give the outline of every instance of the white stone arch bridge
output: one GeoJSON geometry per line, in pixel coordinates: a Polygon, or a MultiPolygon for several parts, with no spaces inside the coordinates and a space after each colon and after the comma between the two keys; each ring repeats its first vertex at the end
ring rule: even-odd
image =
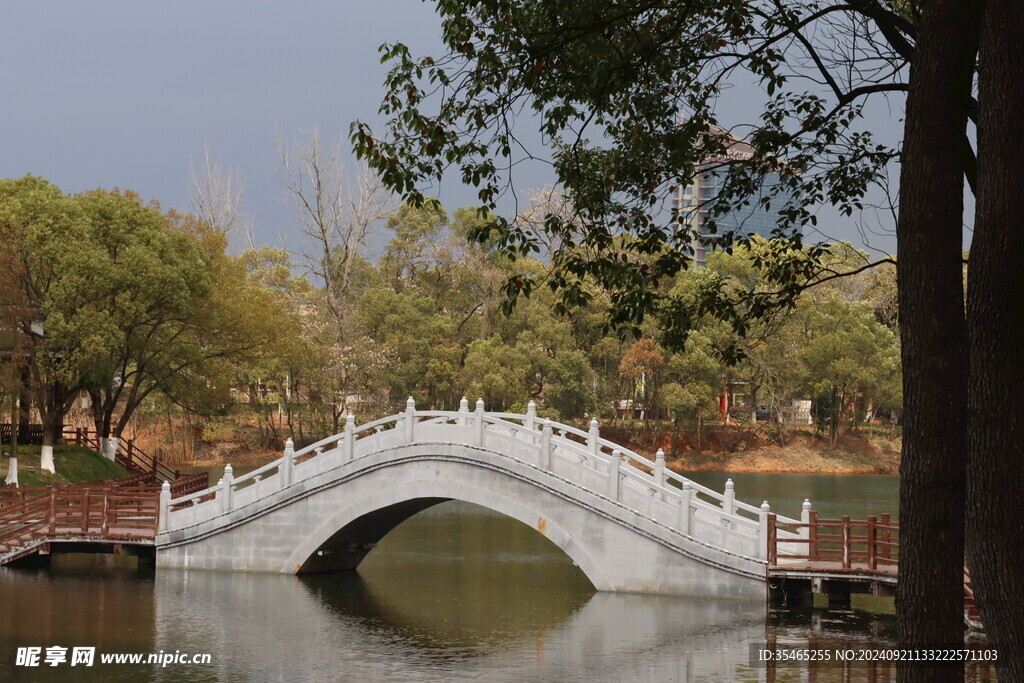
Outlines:
{"type": "MultiPolygon", "coordinates": [[[[294,573],[352,570],[386,533],[416,512],[446,500],[462,500],[494,510],[535,528],[564,551],[599,590],[764,599],[766,590],[768,504],[757,507],[736,500],[730,481],[722,494],[666,470],[663,452],[653,461],[600,437],[596,419],[588,431],[538,418],[532,401],[526,414],[485,412],[482,399],[471,413],[464,398],[459,411],[419,411],[410,397],[405,412],[358,426],[350,414],[344,432],[295,452],[288,443],[282,458],[235,479],[229,466],[217,486],[173,500],[166,484],[161,499],[160,529],[156,539],[158,567],[294,573]]],[[[779,516],[780,523],[799,522],[779,516]]]]}

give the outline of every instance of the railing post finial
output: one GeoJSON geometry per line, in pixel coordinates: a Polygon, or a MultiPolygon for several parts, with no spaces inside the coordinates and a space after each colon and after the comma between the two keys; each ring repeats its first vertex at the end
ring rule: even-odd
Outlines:
{"type": "Polygon", "coordinates": [[[619,480],[622,462],[622,454],[620,449],[614,449],[612,453],[609,465],[607,488],[608,497],[612,500],[618,502],[619,498],[619,480]]]}
{"type": "Polygon", "coordinates": [[[222,492],[224,496],[222,504],[222,512],[229,512],[232,508],[233,486],[234,484],[233,469],[231,465],[227,464],[224,471],[224,475],[222,479],[222,492]]]}
{"type": "Polygon", "coordinates": [[[343,452],[344,456],[344,462],[348,462],[354,459],[354,453],[355,431],[356,421],[353,413],[349,412],[346,419],[345,427],[344,448],[343,452]]]}
{"type": "Polygon", "coordinates": [[[735,489],[734,484],[731,478],[728,478],[725,484],[724,499],[723,497],[722,507],[726,514],[731,515],[735,514],[735,489]]]}
{"type": "Polygon", "coordinates": [[[291,485],[292,481],[292,472],[294,464],[294,449],[293,440],[290,438],[286,440],[281,465],[278,472],[281,476],[281,489],[291,485]]]}
{"type": "Polygon", "coordinates": [[[161,487],[159,506],[158,533],[165,531],[168,523],[168,516],[170,511],[171,493],[170,481],[164,480],[161,487]]]}
{"type": "Polygon", "coordinates": [[[588,440],[588,444],[591,454],[596,455],[599,451],[599,446],[598,442],[599,436],[599,427],[597,418],[592,418],[589,423],[588,440]]]}
{"type": "MultiPolygon", "coordinates": [[[[809,539],[811,538],[811,530],[810,526],[812,517],[812,505],[809,499],[805,499],[802,505],[801,512],[801,522],[804,526],[800,529],[800,535],[802,538],[809,539]]],[[[811,552],[813,544],[809,543],[808,546],[808,555],[814,555],[814,552],[811,552]]]]}
{"type": "Polygon", "coordinates": [[[770,506],[767,500],[764,500],[760,507],[758,519],[758,525],[759,557],[763,559],[768,558],[769,554],[769,522],[770,506]]]}
{"type": "Polygon", "coordinates": [[[541,424],[542,431],[541,442],[540,464],[543,470],[551,471],[551,457],[553,429],[550,420],[546,419],[542,419],[541,424]]]}
{"type": "MultiPolygon", "coordinates": [[[[653,475],[656,486],[661,487],[665,486],[665,454],[663,449],[659,448],[656,453],[655,460],[655,465],[653,475]]],[[[659,489],[655,494],[655,498],[659,500],[663,500],[663,495],[659,489]]]]}
{"type": "Polygon", "coordinates": [[[465,395],[460,399],[459,410],[460,415],[458,419],[458,423],[460,426],[464,426],[468,425],[469,402],[465,395]]]}
{"type": "Polygon", "coordinates": [[[526,418],[524,425],[527,429],[531,431],[535,429],[537,409],[535,401],[531,399],[528,403],[526,413],[526,418]]]}
{"type": "Polygon", "coordinates": [[[416,409],[415,405],[415,401],[412,396],[409,396],[406,402],[405,419],[405,439],[406,443],[412,443],[414,440],[414,435],[415,413],[416,409]]]}
{"type": "Polygon", "coordinates": [[[679,511],[679,529],[681,534],[689,535],[691,531],[691,521],[690,508],[693,496],[693,490],[692,483],[688,480],[684,480],[682,484],[682,491],[680,496],[679,511]]]}
{"type": "Polygon", "coordinates": [[[476,445],[482,447],[484,440],[484,402],[482,398],[478,398],[476,402],[475,421],[475,437],[476,445]]]}

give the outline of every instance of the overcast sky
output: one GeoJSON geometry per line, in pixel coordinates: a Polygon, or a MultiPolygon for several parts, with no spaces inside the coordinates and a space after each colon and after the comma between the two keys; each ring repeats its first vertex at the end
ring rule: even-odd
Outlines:
{"type": "MultiPolygon", "coordinates": [[[[0,178],[33,173],[48,178],[69,193],[100,187],[129,188],[168,207],[187,209],[190,166],[202,164],[204,142],[223,167],[236,169],[246,184],[244,209],[255,218],[257,242],[278,244],[284,235],[296,247],[291,212],[275,176],[277,132],[295,137],[301,129],[318,126],[323,138],[346,135],[352,119],[376,122],[385,68],[379,63],[378,46],[385,41],[403,41],[417,54],[440,52],[440,22],[431,4],[413,0],[294,0],[289,2],[262,0],[177,0],[173,2],[38,0],[4,4],[0,10],[0,178]]],[[[854,223],[825,210],[820,219],[829,236],[864,244],[854,223]]],[[[475,191],[448,180],[439,195],[449,209],[474,203],[475,191]]],[[[515,177],[520,191],[552,182],[552,177],[539,165],[515,177]]],[[[882,112],[878,120],[887,138],[899,134],[901,112],[882,112]]],[[[749,98],[735,92],[721,103],[741,110],[749,98]]],[[[872,237],[871,246],[890,252],[894,247],[891,237],[872,237]]]]}

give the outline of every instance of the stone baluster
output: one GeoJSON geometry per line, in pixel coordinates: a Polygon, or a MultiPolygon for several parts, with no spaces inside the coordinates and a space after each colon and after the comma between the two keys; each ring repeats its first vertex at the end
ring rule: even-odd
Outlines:
{"type": "Polygon", "coordinates": [[[460,401],[459,411],[460,415],[458,419],[458,424],[461,426],[465,426],[469,424],[469,420],[468,416],[469,412],[469,403],[467,398],[464,395],[460,401]]]}
{"type": "Polygon", "coordinates": [[[356,425],[354,413],[349,412],[346,419],[344,442],[344,462],[349,462],[353,460],[355,455],[355,427],[356,425]]]}
{"type": "Polygon", "coordinates": [[[221,511],[226,513],[232,509],[233,501],[233,488],[234,484],[233,469],[229,463],[225,468],[223,477],[221,481],[222,505],[221,511]]]}
{"type": "Polygon", "coordinates": [[[549,420],[545,419],[541,421],[542,426],[542,430],[540,456],[540,464],[541,468],[547,471],[551,470],[552,433],[552,427],[549,420]]]}
{"type": "Polygon", "coordinates": [[[726,482],[722,506],[724,513],[730,517],[735,516],[735,498],[734,483],[730,477],[726,482]]]}
{"type": "Polygon", "coordinates": [[[690,535],[691,531],[691,505],[693,497],[693,488],[690,481],[684,479],[680,496],[679,517],[679,529],[681,534],[690,535]]]}
{"type": "Polygon", "coordinates": [[[169,512],[170,514],[171,492],[170,483],[165,480],[161,487],[159,503],[159,509],[158,532],[161,533],[167,530],[169,512]]]}
{"type": "Polygon", "coordinates": [[[414,439],[415,411],[415,400],[410,395],[406,402],[405,419],[404,417],[405,439],[405,443],[413,443],[414,439]]]}
{"type": "MultiPolygon", "coordinates": [[[[665,483],[665,453],[660,447],[656,453],[655,465],[653,471],[653,475],[654,481],[657,487],[664,487],[665,483]]],[[[663,500],[663,495],[661,491],[657,490],[654,497],[658,500],[663,500]]]]}
{"type": "Polygon", "coordinates": [[[280,468],[281,488],[285,488],[291,485],[293,478],[294,456],[294,447],[292,439],[288,438],[286,442],[280,468]]]}
{"type": "Polygon", "coordinates": [[[527,407],[526,418],[524,422],[524,427],[529,430],[533,431],[535,429],[537,412],[536,403],[532,400],[530,400],[527,407]]]}
{"type": "Polygon", "coordinates": [[[758,522],[759,558],[766,559],[768,556],[768,544],[769,540],[768,527],[768,521],[771,510],[768,502],[766,499],[760,507],[758,522]]]}
{"type": "MultiPolygon", "coordinates": [[[[808,525],[811,523],[812,510],[813,511],[812,505],[809,499],[805,499],[802,505],[801,512],[801,524],[808,525]]],[[[810,526],[802,526],[800,529],[799,537],[805,539],[810,539],[810,526]]],[[[807,552],[808,556],[814,553],[807,552]]],[[[809,543],[807,546],[809,551],[809,543]]]]}
{"type": "Polygon", "coordinates": [[[608,497],[615,502],[619,501],[619,483],[622,460],[621,451],[616,448],[612,454],[609,466],[607,493],[608,497]]]}
{"type": "MultiPolygon", "coordinates": [[[[599,426],[597,418],[592,418],[590,422],[588,436],[588,445],[591,455],[596,456],[599,452],[599,426]]],[[[595,456],[594,461],[595,468],[597,460],[595,456]]]]}
{"type": "Polygon", "coordinates": [[[482,398],[478,398],[476,402],[475,421],[475,445],[481,448],[484,444],[484,402],[482,398]]]}

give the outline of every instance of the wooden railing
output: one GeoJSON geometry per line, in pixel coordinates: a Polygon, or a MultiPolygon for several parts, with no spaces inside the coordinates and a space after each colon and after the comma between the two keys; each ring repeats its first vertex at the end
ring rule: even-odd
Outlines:
{"type": "MultiPolygon", "coordinates": [[[[137,475],[145,476],[148,483],[157,485],[163,481],[171,481],[172,497],[184,496],[209,487],[208,472],[182,474],[179,470],[170,468],[135,445],[134,439],[118,439],[115,457],[116,462],[137,475]]],[[[101,452],[101,441],[96,431],[80,428],[64,430],[64,440],[101,452]]]]}
{"type": "MultiPolygon", "coordinates": [[[[31,444],[38,445],[42,444],[44,431],[42,424],[18,424],[18,444],[31,444]]],[[[10,444],[12,435],[15,427],[9,423],[0,424],[0,443],[10,444]]]]}
{"type": "Polygon", "coordinates": [[[70,486],[66,487],[49,487],[43,492],[36,491],[37,495],[26,494],[25,498],[0,507],[0,555],[9,559],[21,549],[30,548],[39,541],[63,540],[146,541],[156,537],[159,511],[159,490],[151,486],[70,486]]]}
{"type": "MultiPolygon", "coordinates": [[[[811,510],[806,513],[806,522],[779,521],[773,513],[768,515],[768,535],[767,548],[769,569],[794,569],[804,572],[873,574],[890,577],[898,577],[899,547],[899,524],[890,520],[890,515],[870,516],[865,520],[851,520],[847,515],[836,519],[818,519],[815,511],[811,510]],[[779,530],[791,531],[799,537],[795,538],[790,535],[780,536],[779,530]]],[[[973,628],[981,624],[981,615],[976,606],[970,574],[965,561],[963,575],[965,621],[973,628]]]]}
{"type": "Polygon", "coordinates": [[[899,525],[891,521],[890,515],[871,516],[864,520],[851,520],[849,516],[843,516],[838,519],[819,519],[813,509],[809,514],[807,523],[780,522],[774,514],[768,515],[768,565],[779,566],[796,563],[828,565],[841,570],[864,570],[895,575],[898,563],[899,525]],[[780,540],[779,529],[795,533],[797,538],[787,537],[780,540]]]}

